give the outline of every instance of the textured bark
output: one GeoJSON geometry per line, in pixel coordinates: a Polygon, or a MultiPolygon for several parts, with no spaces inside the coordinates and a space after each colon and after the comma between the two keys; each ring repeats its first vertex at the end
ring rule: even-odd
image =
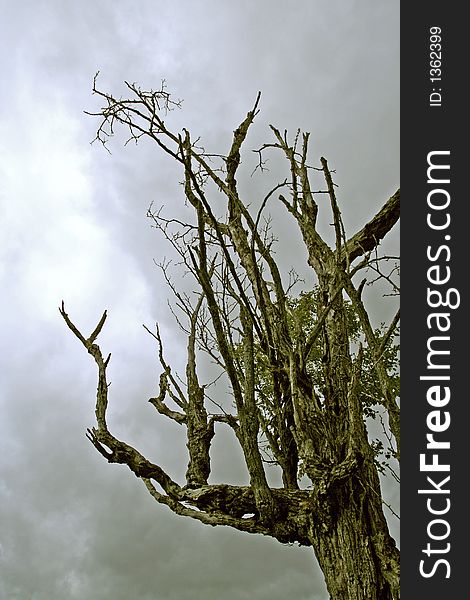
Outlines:
{"type": "Polygon", "coordinates": [[[106,311],[88,339],[79,331],[62,306],[60,311],[67,325],[93,357],[98,368],[96,427],[87,431],[90,441],[109,462],[125,464],[145,485],[153,498],[176,513],[212,526],[225,525],[247,532],[270,536],[282,543],[296,543],[314,548],[332,600],[399,600],[399,554],[385,520],[375,452],[368,438],[362,389],[364,376],[374,380],[375,397],[368,400],[388,413],[394,457],[399,457],[399,411],[393,377],[385,358],[399,320],[399,312],[384,333],[374,331],[361,291],[366,279],[356,288],[354,275],[377,260],[377,247],[399,217],[399,190],[395,193],[361,230],[347,239],[329,163],[321,157],[319,168],[327,188],[314,193],[310,181],[311,167],[307,164],[308,134],[297,133],[293,144],[273,126],[274,141],[258,150],[261,170],[263,153],[271,148],[285,155],[289,175],[266,195],[256,216],[240,196],[236,177],[241,163],[241,149],[257,112],[259,98],[233,135],[228,155],[219,155],[219,165],[192,142],[188,131],[176,135],[168,129],[161,115],[176,106],[164,88],[149,93],[127,83],[132,96],[126,101],[97,90],[95,79],[94,91],[106,104],[97,114],[101,119],[96,138],[105,143],[117,124],[125,125],[135,141],[146,135],[183,167],[185,196],[193,217],[186,223],[151,213],[154,222],[180,256],[185,269],[193,275],[199,292],[195,303],[175,288],[163,266],[164,275],[187,322],[186,382],[182,381],[165,361],[159,329],[153,334],[158,343],[161,372],[158,395],[149,399],[159,414],[186,427],[188,458],[185,484],[176,483],[162,468],[110,433],[106,420],[109,387],[106,372],[110,357],[104,358],[95,341],[105,324],[106,311]],[[306,291],[314,305],[305,316],[292,303],[273,250],[274,240],[259,227],[261,214],[269,199],[282,188],[279,198],[298,227],[317,283],[306,291]],[[241,446],[250,485],[209,484],[211,470],[210,453],[216,422],[231,429],[241,446]],[[211,413],[205,384],[201,384],[197,366],[201,348],[218,365],[229,389],[219,390],[220,412],[211,413]],[[327,196],[336,241],[331,247],[317,230],[318,203],[315,197],[320,193],[327,196]],[[267,458],[281,469],[283,488],[270,487],[265,466],[267,458]],[[210,202],[207,190],[212,183],[218,191],[217,202],[210,202]],[[309,487],[299,486],[299,475],[308,477],[309,487]]]}
{"type": "Polygon", "coordinates": [[[376,515],[371,514],[371,509],[368,505],[368,499],[364,497],[363,483],[352,478],[347,484],[339,486],[331,491],[333,497],[329,504],[333,514],[327,531],[321,527],[313,527],[311,534],[314,550],[325,578],[330,597],[335,600],[397,600],[399,596],[399,561],[398,552],[393,541],[388,534],[385,523],[375,523],[376,515]]]}

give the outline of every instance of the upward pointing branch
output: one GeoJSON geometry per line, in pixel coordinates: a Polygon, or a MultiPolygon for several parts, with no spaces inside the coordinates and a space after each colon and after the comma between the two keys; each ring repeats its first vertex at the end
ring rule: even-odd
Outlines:
{"type": "Polygon", "coordinates": [[[125,464],[139,477],[151,478],[158,482],[169,496],[176,497],[181,490],[177,483],[173,481],[161,467],[151,462],[131,446],[119,440],[109,432],[106,421],[106,414],[108,403],[108,387],[106,371],[111,355],[104,359],[100,348],[94,341],[104,325],[107,315],[105,310],[97,326],[87,340],[69,317],[65,310],[63,301],[59,310],[68,327],[82,343],[94,359],[98,367],[98,382],[96,398],[95,412],[98,428],[88,429],[88,437],[98,451],[111,463],[125,464]]]}

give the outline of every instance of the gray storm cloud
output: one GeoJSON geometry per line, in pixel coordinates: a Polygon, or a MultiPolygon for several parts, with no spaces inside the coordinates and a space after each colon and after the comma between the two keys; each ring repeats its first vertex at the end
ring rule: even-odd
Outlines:
{"type": "MultiPolygon", "coordinates": [[[[185,467],[185,443],[177,426],[163,424],[145,400],[154,393],[158,375],[155,345],[140,325],[161,322],[168,361],[179,365],[184,339],[178,340],[160,275],[152,259],[161,260],[167,251],[144,215],[151,202],[169,207],[181,201],[177,170],[148,144],[123,148],[121,135],[110,144],[111,156],[96,144],[90,145],[97,123],[82,113],[99,105],[91,93],[92,78],[99,69],[101,87],[120,95],[124,79],[157,88],[163,78],[176,97],[184,98],[183,109],[168,117],[202,137],[206,148],[223,153],[235,128],[252,105],[258,90],[262,91],[261,110],[247,144],[247,190],[263,191],[263,180],[248,177],[257,158],[248,151],[269,139],[269,123],[294,132],[298,127],[311,132],[313,160],[324,154],[335,169],[346,226],[353,232],[393,193],[399,182],[399,4],[384,1],[222,2],[213,0],[91,2],[29,1],[4,4],[0,28],[3,81],[0,99],[0,227],[1,339],[0,390],[0,597],[10,600],[54,600],[90,598],[94,600],[276,599],[326,600],[323,579],[311,551],[180,519],[154,503],[141,483],[124,468],[107,465],[85,438],[85,429],[93,424],[93,403],[96,384],[94,365],[60,320],[57,308],[63,298],[76,323],[90,332],[105,307],[111,316],[100,341],[104,351],[112,351],[110,428],[178,474],[185,467]]],[[[216,460],[217,473],[235,479],[243,476],[236,457],[231,464],[216,460]]],[[[222,456],[231,456],[231,440],[219,446],[222,456]]],[[[391,486],[388,495],[396,504],[398,492],[391,486]]]]}

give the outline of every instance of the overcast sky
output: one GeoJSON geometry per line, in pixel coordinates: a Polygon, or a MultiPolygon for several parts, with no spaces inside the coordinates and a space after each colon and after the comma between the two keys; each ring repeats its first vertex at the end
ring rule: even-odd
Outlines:
{"type": "MultiPolygon", "coordinates": [[[[118,138],[111,145],[111,156],[98,144],[90,145],[97,123],[82,112],[100,107],[91,93],[92,78],[99,69],[101,87],[120,96],[124,79],[154,89],[165,78],[170,91],[185,101],[174,125],[187,127],[215,152],[227,151],[232,133],[262,90],[261,109],[246,150],[270,139],[269,123],[292,132],[298,127],[310,132],[312,162],[325,155],[336,172],[346,229],[351,234],[378,209],[399,185],[399,3],[386,0],[223,1],[219,0],[26,0],[19,2],[0,0],[1,89],[0,98],[0,404],[0,597],[10,600],[111,600],[269,599],[326,600],[325,587],[311,550],[285,546],[271,540],[221,528],[207,527],[173,515],[149,496],[145,488],[126,468],[105,463],[85,437],[86,428],[93,425],[96,373],[91,359],[61,321],[57,308],[63,298],[70,315],[85,332],[91,331],[105,307],[110,315],[100,341],[104,353],[112,351],[110,429],[163,464],[179,478],[185,467],[185,447],[177,426],[163,422],[146,400],[153,394],[159,373],[154,343],[141,326],[161,322],[168,362],[180,364],[182,345],[166,305],[167,293],[152,259],[161,260],[166,251],[145,215],[149,204],[176,204],[182,200],[171,163],[149,145],[124,148],[118,138]]],[[[230,455],[229,443],[215,447],[223,458],[215,459],[215,472],[236,479],[240,476],[236,463],[225,466],[222,459],[230,455]]]]}

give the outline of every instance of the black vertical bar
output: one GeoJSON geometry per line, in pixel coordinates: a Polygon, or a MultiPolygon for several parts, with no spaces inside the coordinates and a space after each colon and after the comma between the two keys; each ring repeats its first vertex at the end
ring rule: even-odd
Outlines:
{"type": "Polygon", "coordinates": [[[402,599],[424,598],[428,600],[465,597],[468,592],[469,569],[467,565],[469,528],[467,524],[469,508],[467,447],[470,443],[470,398],[466,376],[470,374],[467,348],[470,329],[467,318],[469,269],[467,262],[470,234],[467,223],[470,194],[464,185],[467,172],[466,159],[469,154],[464,142],[470,129],[464,106],[467,84],[470,77],[467,21],[464,15],[464,3],[429,1],[422,3],[401,3],[401,177],[402,329],[402,460],[401,515],[402,599]]]}

